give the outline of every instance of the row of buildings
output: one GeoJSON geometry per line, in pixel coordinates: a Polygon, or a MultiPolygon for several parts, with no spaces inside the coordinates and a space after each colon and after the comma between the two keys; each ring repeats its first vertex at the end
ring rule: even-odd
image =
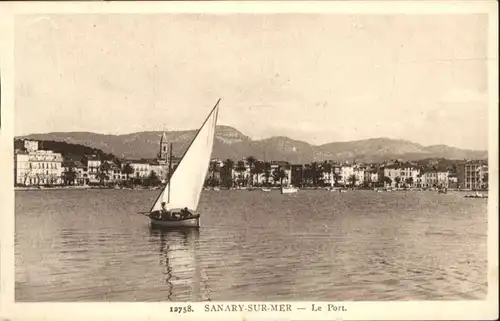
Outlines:
{"type": "Polygon", "coordinates": [[[164,133],[160,141],[160,149],[156,159],[146,160],[125,160],[122,162],[107,160],[101,160],[97,155],[86,155],[82,158],[74,159],[74,157],[65,157],[60,153],[56,153],[52,151],[39,149],[39,141],[24,140],[24,148],[15,150],[14,157],[14,180],[16,185],[21,186],[46,185],[88,185],[99,184],[103,182],[110,184],[126,181],[131,178],[144,179],[149,177],[153,171],[160,182],[166,180],[170,160],[168,156],[169,152],[169,146],[164,133]]]}
{"type": "MultiPolygon", "coordinates": [[[[360,186],[375,187],[379,186],[428,188],[432,187],[445,188],[455,188],[475,190],[488,188],[488,167],[485,162],[475,161],[465,161],[458,164],[452,169],[445,169],[429,166],[420,166],[414,163],[392,162],[366,165],[346,162],[342,163],[327,162],[302,165],[290,164],[286,162],[273,162],[263,163],[251,158],[235,162],[216,159],[211,161],[210,169],[207,175],[207,184],[233,186],[255,186],[287,184],[298,186],[360,186]]],[[[64,158],[61,154],[46,150],[40,150],[37,141],[24,141],[24,148],[15,151],[14,168],[15,184],[21,186],[44,185],[72,185],[119,184],[126,181],[143,181],[154,176],[159,183],[166,181],[170,164],[174,169],[178,160],[174,159],[169,165],[169,145],[164,133],[159,142],[159,151],[156,159],[142,160],[103,161],[93,154],[80,159],[64,158]]]]}
{"type": "MultiPolygon", "coordinates": [[[[465,161],[456,165],[456,170],[442,169],[431,166],[419,166],[408,163],[394,162],[367,165],[346,163],[340,164],[327,162],[314,165],[271,164],[271,173],[277,168],[285,170],[283,183],[298,186],[354,186],[377,187],[406,187],[429,188],[455,188],[473,190],[488,189],[488,166],[484,162],[474,161],[465,161]]],[[[251,181],[258,186],[270,179],[272,185],[274,176],[266,177],[266,171],[252,171],[252,165],[245,162],[245,170],[232,169],[232,177],[234,181],[251,181]]],[[[221,161],[221,167],[225,166],[221,161]]]]}

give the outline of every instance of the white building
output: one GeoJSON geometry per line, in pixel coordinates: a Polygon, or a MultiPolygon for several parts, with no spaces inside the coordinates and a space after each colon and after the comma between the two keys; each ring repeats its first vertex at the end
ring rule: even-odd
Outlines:
{"type": "Polygon", "coordinates": [[[385,182],[385,177],[389,178],[391,182],[390,186],[394,187],[409,186],[413,186],[418,183],[419,179],[420,170],[416,167],[405,164],[393,164],[382,168],[379,171],[379,175],[378,179],[385,182]]]}
{"type": "Polygon", "coordinates": [[[102,163],[100,159],[96,156],[92,155],[87,157],[87,164],[88,178],[90,183],[99,183],[100,181],[98,177],[99,170],[102,163]]]}
{"type": "Polygon", "coordinates": [[[432,171],[427,171],[423,173],[420,177],[419,182],[420,187],[425,187],[429,188],[433,187],[442,188],[448,188],[449,186],[449,179],[448,181],[449,172],[445,171],[441,171],[431,170],[432,171]]]}
{"type": "Polygon", "coordinates": [[[350,165],[342,165],[340,168],[340,172],[341,178],[340,182],[341,182],[345,185],[346,185],[350,184],[349,179],[353,174],[354,176],[354,167],[350,165]]]}
{"type": "Polygon", "coordinates": [[[61,184],[62,164],[63,159],[61,154],[46,150],[38,150],[38,141],[25,141],[24,144],[25,151],[16,151],[14,157],[14,168],[15,184],[28,186],[31,185],[56,185],[61,184]]]}

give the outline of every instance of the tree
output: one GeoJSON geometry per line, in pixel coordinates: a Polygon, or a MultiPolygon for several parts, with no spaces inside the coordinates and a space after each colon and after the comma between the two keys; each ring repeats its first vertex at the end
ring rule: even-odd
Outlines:
{"type": "Polygon", "coordinates": [[[354,186],[355,186],[358,179],[359,178],[355,175],[353,174],[349,176],[348,181],[349,182],[351,183],[351,187],[354,188],[354,186]]]}
{"type": "Polygon", "coordinates": [[[52,185],[56,184],[58,180],[58,175],[54,173],[51,173],[50,175],[49,173],[48,182],[51,186],[52,185]]]}
{"type": "Polygon", "coordinates": [[[303,166],[291,166],[291,184],[295,185],[293,186],[302,187],[303,185],[303,166]]]}
{"type": "Polygon", "coordinates": [[[158,186],[161,182],[161,181],[157,175],[154,171],[151,171],[147,179],[147,185],[154,186],[158,186]]]}
{"type": "Polygon", "coordinates": [[[265,181],[265,185],[268,186],[269,186],[269,179],[271,176],[271,164],[269,162],[265,162],[264,164],[264,168],[263,172],[265,181]]]}
{"type": "Polygon", "coordinates": [[[342,175],[340,173],[334,172],[333,173],[334,185],[337,186],[338,186],[338,182],[342,179],[342,175]]]}
{"type": "Polygon", "coordinates": [[[316,162],[312,162],[311,165],[311,171],[313,183],[313,186],[317,186],[319,180],[321,175],[322,175],[319,164],[316,162]]]}
{"type": "Polygon", "coordinates": [[[100,182],[100,186],[101,184],[103,186],[106,180],[109,180],[109,171],[111,167],[110,164],[105,161],[105,162],[102,163],[97,174],[97,177],[100,182]]]}
{"type": "MultiPolygon", "coordinates": [[[[22,174],[23,184],[25,187],[28,179],[32,177],[31,168],[30,171],[28,171],[22,174]]],[[[31,183],[31,179],[30,179],[30,183],[31,183]]]]}
{"type": "MultiPolygon", "coordinates": [[[[60,153],[64,155],[72,155],[82,157],[85,155],[97,155],[100,159],[107,160],[115,160],[118,158],[112,154],[108,154],[99,149],[93,148],[87,146],[59,141],[39,140],[39,145],[41,150],[50,150],[56,153],[60,153]]],[[[24,140],[20,140],[14,139],[15,148],[24,149],[24,140]]]]}
{"type": "Polygon", "coordinates": [[[251,156],[250,156],[246,158],[246,160],[250,170],[250,185],[254,186],[253,185],[253,174],[255,165],[257,161],[255,157],[251,156]]]}
{"type": "MultiPolygon", "coordinates": [[[[329,162],[325,161],[324,161],[321,167],[322,167],[323,176],[325,174],[329,175],[332,174],[333,166],[329,162]]],[[[330,180],[332,180],[334,178],[330,176],[330,180]]]]}
{"type": "Polygon", "coordinates": [[[238,173],[238,185],[241,186],[244,182],[244,174],[242,174],[246,171],[246,167],[244,161],[240,160],[237,164],[235,169],[238,173]]]}
{"type": "Polygon", "coordinates": [[[126,176],[127,181],[129,181],[129,176],[134,173],[134,168],[128,163],[123,167],[122,171],[126,176]]]}
{"type": "Polygon", "coordinates": [[[260,161],[256,161],[254,167],[251,172],[252,175],[256,175],[257,179],[257,185],[261,184],[259,179],[260,175],[264,172],[264,163],[260,161]]]}
{"type": "Polygon", "coordinates": [[[401,177],[397,176],[395,179],[396,187],[400,188],[398,187],[400,187],[401,177]]]}
{"type": "Polygon", "coordinates": [[[280,167],[277,167],[273,172],[273,179],[275,183],[279,181],[281,187],[283,184],[283,180],[286,176],[286,174],[284,170],[280,167]]]}
{"type": "Polygon", "coordinates": [[[223,178],[222,178],[224,186],[229,187],[233,186],[232,169],[233,171],[234,165],[234,161],[228,158],[228,159],[225,160],[223,165],[223,169],[222,174],[223,172],[223,178]]]}
{"type": "Polygon", "coordinates": [[[412,186],[414,181],[413,177],[409,177],[407,178],[406,178],[405,182],[410,186],[412,186]]]}
{"type": "Polygon", "coordinates": [[[482,178],[483,184],[483,188],[488,188],[488,182],[489,176],[487,172],[485,173],[484,173],[482,178]]]}
{"type": "Polygon", "coordinates": [[[309,186],[312,184],[313,180],[313,176],[311,164],[307,164],[304,166],[303,173],[303,185],[308,186],[309,186]]]}
{"type": "Polygon", "coordinates": [[[215,161],[211,161],[210,165],[209,170],[210,171],[212,175],[211,180],[211,186],[215,186],[215,183],[218,182],[215,177],[216,173],[219,173],[220,171],[220,169],[219,162],[215,161]]]}
{"type": "Polygon", "coordinates": [[[386,176],[384,176],[383,181],[385,185],[387,185],[391,186],[392,184],[392,179],[386,176]]]}
{"type": "Polygon", "coordinates": [[[77,173],[74,167],[74,163],[70,162],[72,163],[67,164],[66,168],[65,169],[62,174],[62,179],[65,185],[73,185],[77,175],[77,173]]]}
{"type": "Polygon", "coordinates": [[[45,174],[41,173],[35,173],[34,178],[35,178],[34,181],[34,185],[40,186],[38,185],[43,185],[43,183],[45,179],[45,174]]]}

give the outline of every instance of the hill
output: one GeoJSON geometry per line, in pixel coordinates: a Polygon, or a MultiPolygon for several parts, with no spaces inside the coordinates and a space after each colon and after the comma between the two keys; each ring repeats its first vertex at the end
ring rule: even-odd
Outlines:
{"type": "MultiPolygon", "coordinates": [[[[355,160],[361,162],[378,162],[396,159],[407,161],[435,158],[441,158],[457,160],[464,159],[487,159],[487,152],[460,149],[444,145],[424,146],[409,141],[386,138],[377,138],[346,142],[336,142],[315,146],[305,142],[281,136],[258,140],[253,140],[239,131],[229,126],[218,126],[216,130],[216,137],[212,157],[217,158],[238,160],[251,155],[259,159],[272,160],[282,160],[294,163],[307,163],[312,161],[335,160],[355,160]]],[[[105,153],[112,154],[124,158],[155,158],[159,148],[159,142],[162,132],[149,131],[120,135],[110,135],[85,132],[61,132],[26,135],[18,138],[52,141],[61,141],[73,144],[78,144],[101,150],[105,153]]],[[[185,150],[195,135],[195,130],[167,132],[167,137],[173,144],[174,155],[181,155],[185,150]]]]}

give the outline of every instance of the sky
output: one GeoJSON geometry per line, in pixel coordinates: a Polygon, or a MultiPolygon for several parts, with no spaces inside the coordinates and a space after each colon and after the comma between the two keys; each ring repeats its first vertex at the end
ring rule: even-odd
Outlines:
{"type": "Polygon", "coordinates": [[[221,100],[218,124],[234,127],[254,139],[285,136],[314,144],[382,137],[408,140],[425,145],[444,144],[461,148],[486,150],[488,144],[487,15],[404,15],[266,14],[165,14],[151,15],[111,14],[93,15],[19,16],[15,28],[15,135],[61,131],[86,131],[111,134],[131,133],[139,131],[197,129],[220,96],[221,100]]]}

